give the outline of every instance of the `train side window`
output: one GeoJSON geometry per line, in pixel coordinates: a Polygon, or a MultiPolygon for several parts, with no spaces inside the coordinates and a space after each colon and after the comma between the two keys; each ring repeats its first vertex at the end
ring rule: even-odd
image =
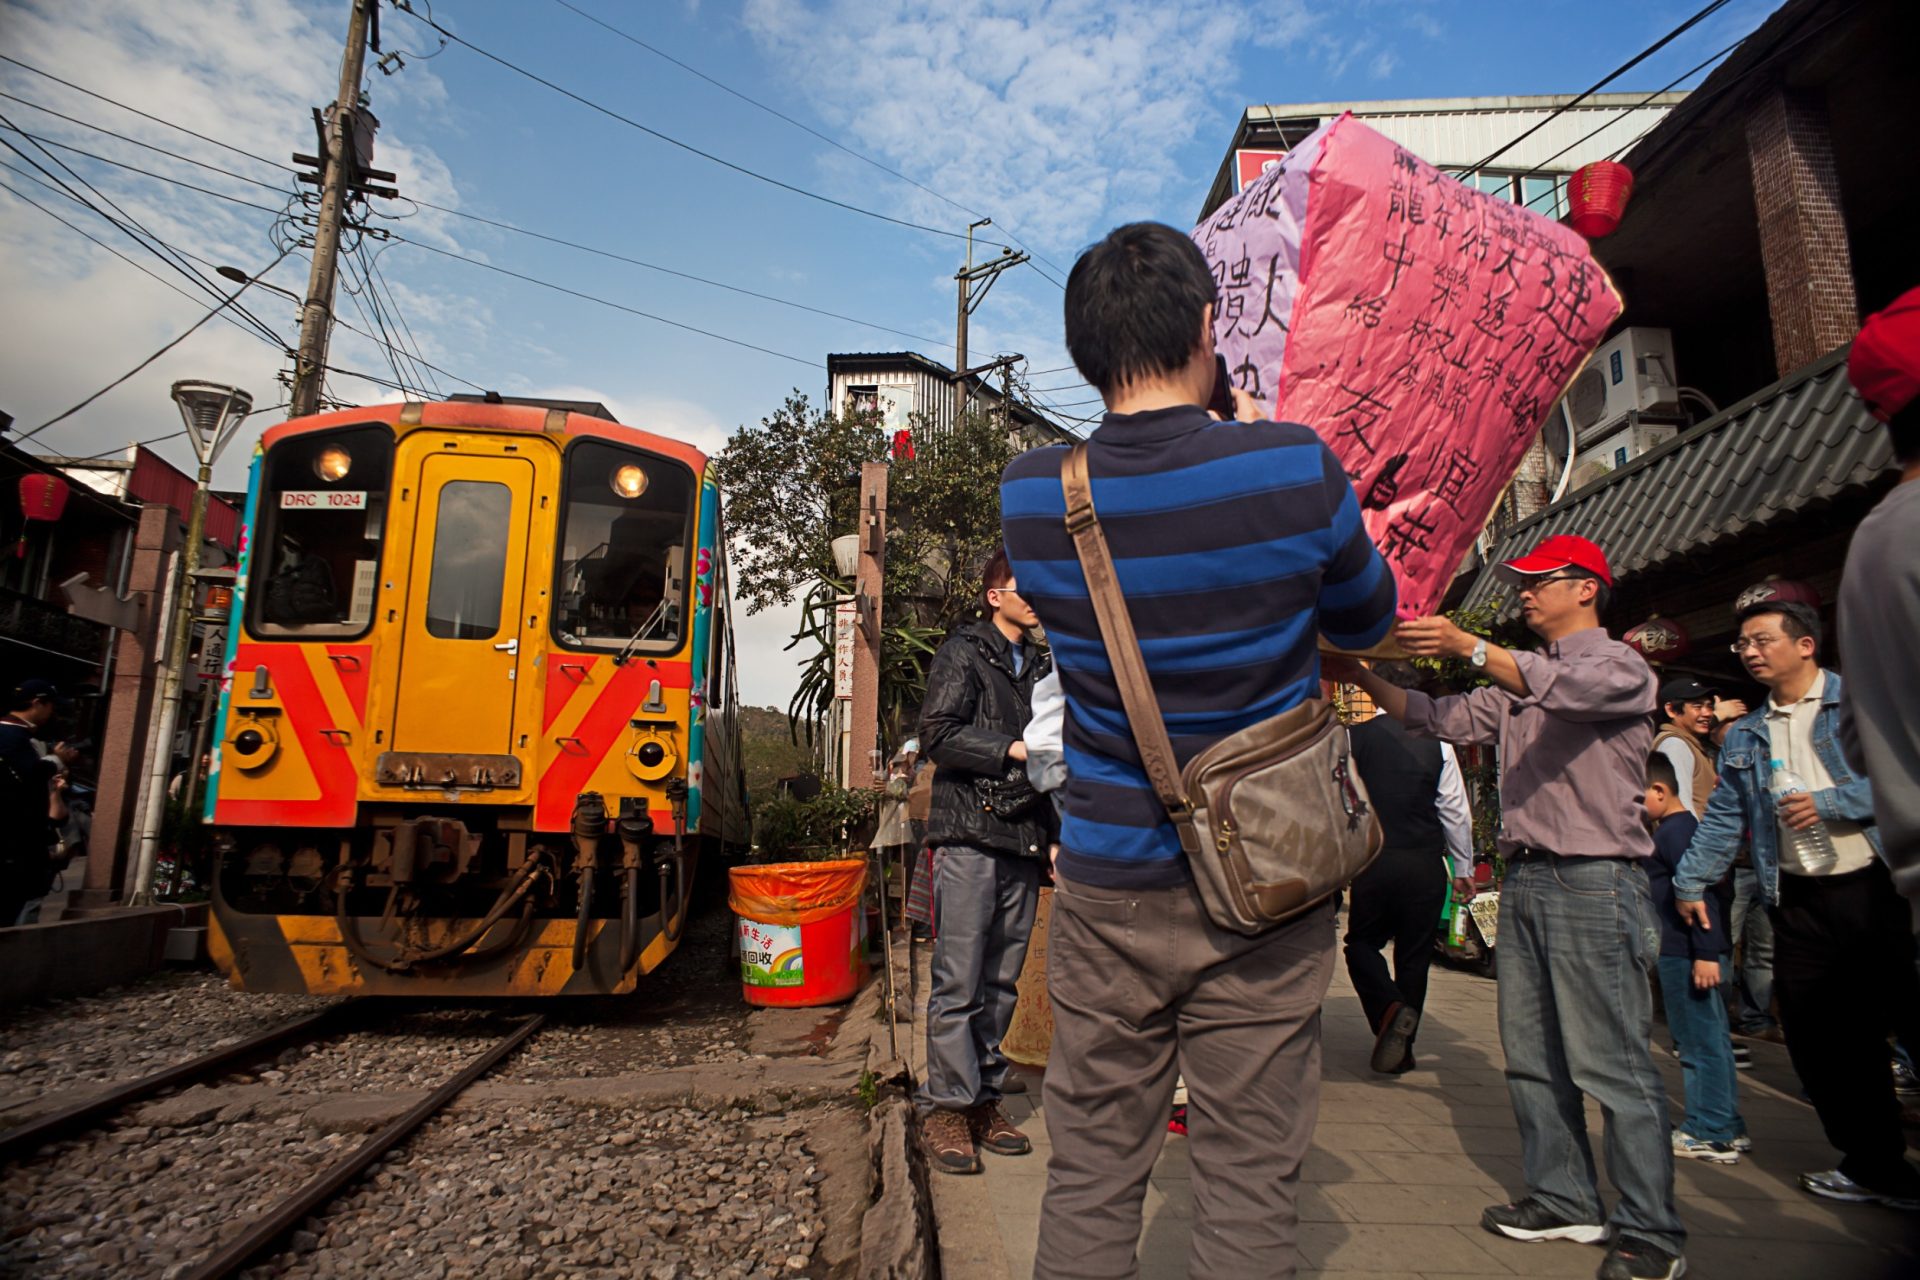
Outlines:
{"type": "Polygon", "coordinates": [[[572,647],[643,652],[672,652],[681,646],[687,621],[694,488],[691,469],[668,458],[592,439],[574,442],[566,457],[565,500],[553,615],[554,634],[561,643],[572,647]]]}
{"type": "Polygon", "coordinates": [[[249,627],[259,637],[351,637],[365,632],[372,620],[392,465],[393,437],[383,426],[372,426],[303,434],[278,442],[265,456],[254,526],[250,531],[249,627]]]}
{"type": "Polygon", "coordinates": [[[440,490],[426,608],[426,629],[432,636],[457,639],[487,639],[499,632],[513,498],[509,487],[496,481],[448,481],[440,490]]]}

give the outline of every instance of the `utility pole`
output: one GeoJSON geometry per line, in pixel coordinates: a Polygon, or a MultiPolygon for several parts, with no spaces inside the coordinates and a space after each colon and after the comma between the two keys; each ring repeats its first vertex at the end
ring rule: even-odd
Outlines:
{"type": "Polygon", "coordinates": [[[855,588],[855,645],[853,660],[851,701],[844,709],[849,721],[848,752],[844,765],[849,787],[858,791],[885,784],[885,764],[880,748],[880,674],[882,662],[882,599],[884,590],[889,464],[882,462],[865,462],[861,467],[858,523],[859,551],[855,588]]]}
{"type": "Polygon", "coordinates": [[[968,339],[969,317],[977,308],[1001,272],[1030,260],[1028,255],[1005,248],[1001,257],[976,268],[973,263],[973,231],[980,227],[991,225],[991,219],[984,218],[968,226],[966,264],[956,275],[957,291],[956,338],[956,370],[954,400],[954,421],[956,425],[964,414],[967,401],[968,339]]]}
{"type": "Polygon", "coordinates": [[[335,293],[337,259],[350,189],[358,164],[356,121],[361,112],[359,89],[371,25],[376,22],[376,0],[352,0],[352,12],[339,78],[338,95],[321,131],[322,153],[317,157],[295,157],[296,161],[311,159],[317,161],[321,194],[307,295],[302,307],[301,327],[290,398],[291,418],[318,412],[326,367],[335,293]]]}

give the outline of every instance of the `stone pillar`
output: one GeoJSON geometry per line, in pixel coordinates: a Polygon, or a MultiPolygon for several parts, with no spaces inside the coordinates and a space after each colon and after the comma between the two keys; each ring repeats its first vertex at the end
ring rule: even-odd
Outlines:
{"type": "Polygon", "coordinates": [[[1746,130],[1777,370],[1781,377],[1851,340],[1859,326],[1858,307],[1843,208],[1824,103],[1818,95],[1776,86],[1753,107],[1746,130]]]}
{"type": "Polygon", "coordinates": [[[859,519],[860,553],[856,583],[856,630],[853,669],[853,697],[844,707],[848,719],[847,758],[844,766],[850,790],[864,790],[885,784],[885,760],[875,766],[871,755],[879,745],[879,720],[882,612],[889,464],[870,462],[862,464],[859,519]]]}
{"type": "Polygon", "coordinates": [[[114,632],[115,662],[108,693],[108,717],[98,749],[98,788],[88,849],[85,889],[71,905],[81,911],[106,908],[119,900],[125,877],[129,840],[144,773],[147,740],[164,646],[162,608],[168,564],[181,541],[176,512],[163,505],[147,505],[141,510],[128,581],[129,595],[143,602],[137,630],[114,632]]]}

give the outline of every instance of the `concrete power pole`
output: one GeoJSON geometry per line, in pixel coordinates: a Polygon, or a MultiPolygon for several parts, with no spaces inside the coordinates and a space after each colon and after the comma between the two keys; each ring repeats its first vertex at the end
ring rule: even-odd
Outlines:
{"type": "Polygon", "coordinates": [[[1011,248],[1004,249],[1001,257],[977,267],[972,262],[974,229],[991,224],[991,219],[983,219],[968,226],[967,264],[957,273],[956,354],[954,389],[954,421],[956,425],[964,414],[967,402],[968,338],[969,319],[1001,272],[1030,260],[1025,252],[1016,254],[1011,248]]]}
{"type": "Polygon", "coordinates": [[[883,462],[862,463],[857,532],[860,540],[855,592],[856,636],[853,660],[853,696],[845,711],[849,719],[848,754],[844,767],[849,787],[857,791],[885,783],[885,762],[880,753],[880,675],[882,659],[882,599],[884,587],[889,466],[883,462]]]}
{"type": "Polygon", "coordinates": [[[324,130],[325,153],[321,157],[321,196],[308,289],[303,305],[299,345],[296,355],[289,416],[296,417],[318,412],[327,359],[335,291],[337,259],[356,154],[355,121],[360,111],[359,88],[376,0],[352,0],[352,12],[340,73],[338,95],[324,130]]]}

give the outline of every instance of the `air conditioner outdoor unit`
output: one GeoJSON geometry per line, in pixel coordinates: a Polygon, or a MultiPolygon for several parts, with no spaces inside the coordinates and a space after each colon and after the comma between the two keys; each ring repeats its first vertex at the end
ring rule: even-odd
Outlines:
{"type": "Polygon", "coordinates": [[[1564,400],[1582,454],[1619,430],[1629,414],[1679,414],[1680,405],[1670,329],[1636,327],[1625,330],[1601,346],[1572,384],[1564,400]]]}
{"type": "Polygon", "coordinates": [[[1590,464],[1609,470],[1613,470],[1658,447],[1674,437],[1680,428],[1676,425],[1652,424],[1631,420],[1610,433],[1595,440],[1577,455],[1575,465],[1576,477],[1590,464]]]}

